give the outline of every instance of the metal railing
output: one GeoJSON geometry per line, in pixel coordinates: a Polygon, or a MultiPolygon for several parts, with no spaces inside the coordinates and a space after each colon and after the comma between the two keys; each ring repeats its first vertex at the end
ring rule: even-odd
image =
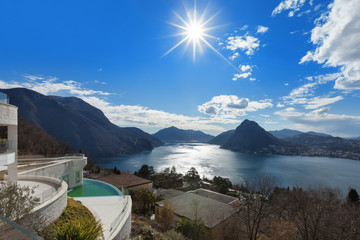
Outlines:
{"type": "Polygon", "coordinates": [[[31,232],[27,229],[16,223],[8,219],[1,215],[0,216],[0,240],[11,239],[27,239],[42,240],[44,239],[35,234],[31,232]]]}
{"type": "Polygon", "coordinates": [[[12,140],[4,139],[0,139],[0,154],[3,153],[7,153],[14,152],[14,141],[12,140]]]}
{"type": "Polygon", "coordinates": [[[59,190],[52,188],[48,189],[47,190],[33,196],[38,199],[39,199],[38,204],[42,204],[54,197],[59,191],[59,190]]]}

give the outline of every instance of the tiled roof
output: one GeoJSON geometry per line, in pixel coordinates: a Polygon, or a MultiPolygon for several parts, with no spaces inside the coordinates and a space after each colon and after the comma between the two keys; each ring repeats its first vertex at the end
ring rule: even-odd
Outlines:
{"type": "Polygon", "coordinates": [[[121,173],[123,174],[116,175],[112,175],[96,178],[98,180],[106,182],[120,189],[122,187],[126,188],[133,187],[140,185],[146,184],[152,182],[150,180],[139,177],[132,174],[126,173],[121,173]]]}

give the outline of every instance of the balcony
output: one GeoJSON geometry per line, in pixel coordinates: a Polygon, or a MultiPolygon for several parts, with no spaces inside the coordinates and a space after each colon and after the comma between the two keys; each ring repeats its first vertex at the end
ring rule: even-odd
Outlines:
{"type": "Polygon", "coordinates": [[[13,141],[6,139],[0,139],[0,166],[2,166],[10,164],[15,162],[15,151],[13,150],[14,148],[14,141],[13,141]]]}
{"type": "Polygon", "coordinates": [[[9,104],[9,100],[6,94],[0,92],[0,103],[9,104]]]}

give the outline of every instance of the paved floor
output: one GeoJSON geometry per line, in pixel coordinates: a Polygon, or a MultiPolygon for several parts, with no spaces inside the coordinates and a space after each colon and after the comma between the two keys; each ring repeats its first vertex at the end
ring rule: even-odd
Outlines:
{"type": "Polygon", "coordinates": [[[79,197],[73,198],[79,201],[89,209],[93,214],[97,220],[100,220],[103,225],[104,238],[108,240],[111,234],[115,229],[111,229],[110,226],[114,226],[114,222],[119,219],[119,217],[123,212],[124,208],[126,205],[127,199],[122,196],[108,196],[104,197],[79,197]]]}

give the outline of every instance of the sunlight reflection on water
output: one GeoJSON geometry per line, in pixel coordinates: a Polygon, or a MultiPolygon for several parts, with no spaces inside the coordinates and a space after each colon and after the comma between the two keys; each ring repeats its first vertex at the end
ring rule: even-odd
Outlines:
{"type": "Polygon", "coordinates": [[[269,156],[245,154],[222,149],[215,145],[192,143],[187,144],[170,144],[159,147],[150,152],[113,157],[96,159],[96,163],[103,168],[114,168],[114,165],[119,169],[133,172],[137,170],[144,164],[152,165],[157,172],[169,167],[175,166],[178,172],[185,173],[192,167],[195,167],[201,176],[212,177],[216,175],[230,178],[231,182],[241,183],[245,177],[250,177],[265,172],[270,173],[276,177],[279,185],[284,186],[290,186],[297,185],[305,187],[322,185],[340,188],[344,194],[347,193],[349,186],[354,187],[360,190],[360,183],[358,180],[360,169],[360,161],[320,157],[282,156],[269,156]]]}

